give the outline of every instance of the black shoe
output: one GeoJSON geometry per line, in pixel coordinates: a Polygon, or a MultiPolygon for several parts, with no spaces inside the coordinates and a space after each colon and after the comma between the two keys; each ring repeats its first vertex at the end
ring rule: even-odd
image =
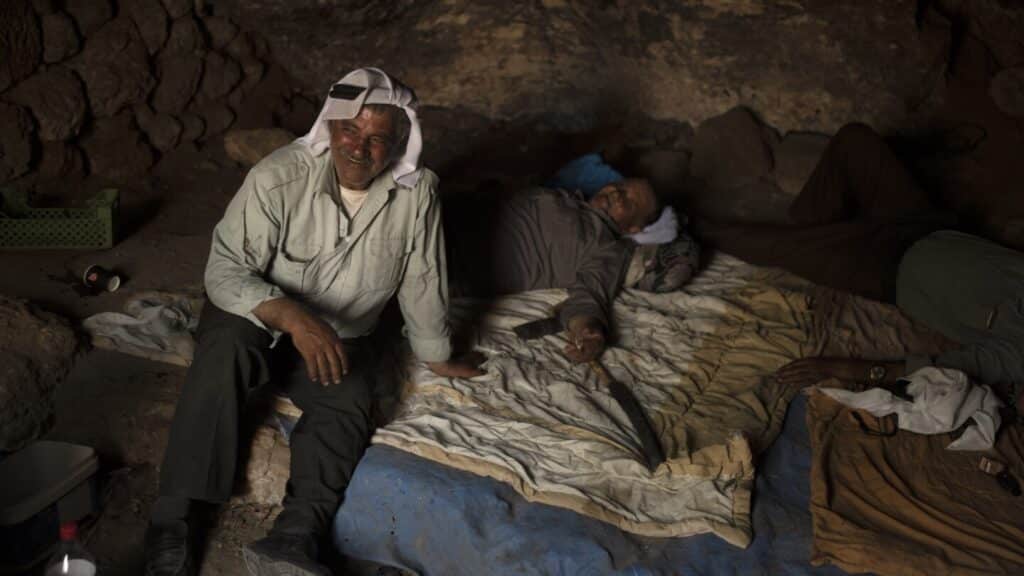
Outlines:
{"type": "Polygon", "coordinates": [[[150,524],[145,534],[145,576],[194,576],[196,571],[193,562],[193,553],[189,539],[189,526],[184,520],[165,524],[150,524]]]}
{"type": "Polygon", "coordinates": [[[317,562],[317,547],[313,537],[276,533],[272,533],[265,538],[243,546],[243,557],[250,574],[254,576],[332,576],[332,571],[317,562]]]}

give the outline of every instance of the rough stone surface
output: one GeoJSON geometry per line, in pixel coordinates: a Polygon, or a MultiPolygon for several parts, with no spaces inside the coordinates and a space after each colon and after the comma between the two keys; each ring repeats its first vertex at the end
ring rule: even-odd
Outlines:
{"type": "Polygon", "coordinates": [[[788,208],[794,198],[781,190],[773,183],[766,180],[751,183],[731,189],[718,189],[702,190],[698,188],[691,189],[687,205],[691,213],[725,222],[757,222],[783,224],[788,222],[788,208]]]}
{"type": "Polygon", "coordinates": [[[194,142],[203,137],[205,130],[205,121],[199,116],[192,113],[183,113],[178,118],[182,125],[182,132],[180,138],[180,142],[194,142]]]}
{"type": "Polygon", "coordinates": [[[307,94],[319,94],[345,71],[371,61],[414,86],[424,102],[440,106],[460,106],[492,118],[543,116],[558,119],[564,126],[585,129],[593,126],[608,101],[625,103],[656,118],[671,118],[696,124],[740,104],[755,110],[778,129],[832,132],[851,120],[862,120],[884,131],[918,120],[922,112],[913,104],[937,82],[935,63],[946,55],[945,33],[931,37],[914,28],[914,0],[868,0],[864,2],[781,2],[703,0],[692,2],[599,2],[549,1],[519,3],[496,0],[452,0],[434,3],[382,0],[354,3],[343,0],[219,0],[216,6],[244,28],[265,36],[278,62],[287,62],[307,94]],[[339,34],[337,30],[372,30],[372,42],[363,34],[339,34]]]}
{"type": "Polygon", "coordinates": [[[38,15],[43,16],[54,13],[59,10],[57,0],[32,0],[32,5],[38,15]]]}
{"type": "Polygon", "coordinates": [[[176,19],[192,12],[193,4],[192,0],[163,0],[164,7],[171,18],[176,19]]]}
{"type": "Polygon", "coordinates": [[[97,30],[114,16],[114,8],[110,0],[66,0],[65,8],[75,21],[79,31],[84,36],[88,36],[97,30]]]}
{"type": "Polygon", "coordinates": [[[1024,66],[1001,70],[991,81],[989,93],[996,104],[1004,113],[1014,117],[1024,118],[1024,66]]]}
{"type": "Polygon", "coordinates": [[[215,50],[220,50],[226,47],[235,39],[239,32],[238,27],[226,18],[214,16],[210,16],[202,19],[202,24],[206,31],[210,41],[211,48],[215,50]]]}
{"type": "Polygon", "coordinates": [[[202,51],[205,46],[204,39],[198,23],[191,15],[177,19],[172,22],[169,36],[167,40],[166,48],[168,51],[188,53],[202,51]]]}
{"type": "Polygon", "coordinates": [[[290,473],[290,447],[278,431],[267,426],[259,426],[253,435],[245,472],[245,485],[240,493],[244,500],[269,505],[278,505],[285,493],[285,489],[290,473]]]}
{"type": "Polygon", "coordinates": [[[39,138],[44,141],[64,140],[77,135],[87,114],[86,94],[78,77],[70,70],[62,66],[57,66],[32,76],[14,88],[9,95],[10,100],[30,109],[38,125],[39,138]]]}
{"type": "Polygon", "coordinates": [[[947,13],[960,13],[969,19],[969,29],[977,38],[983,38],[1000,66],[1005,67],[1015,66],[1024,64],[1024,43],[1021,32],[1024,28],[1024,4],[1017,0],[934,0],[936,7],[947,13]]]}
{"type": "Polygon", "coordinates": [[[217,52],[209,52],[205,60],[203,76],[200,86],[200,91],[204,99],[213,101],[218,100],[228,95],[231,91],[241,80],[243,76],[242,70],[238,63],[217,52]]]}
{"type": "Polygon", "coordinates": [[[770,149],[763,139],[761,124],[747,109],[735,108],[722,115],[706,120],[697,128],[694,140],[691,173],[708,187],[715,189],[734,189],[757,181],[769,173],[773,165],[770,149]]]}
{"type": "Polygon", "coordinates": [[[127,106],[144,100],[156,82],[150,71],[147,48],[130,20],[122,17],[111,21],[87,38],[83,52],[69,62],[84,81],[92,113],[99,117],[111,116],[127,106]]]}
{"type": "Polygon", "coordinates": [[[773,176],[776,183],[783,192],[794,197],[800,192],[816,165],[828,143],[829,138],[825,135],[813,133],[798,133],[794,132],[786,135],[774,149],[774,167],[773,176]]]}
{"type": "Polygon", "coordinates": [[[297,137],[286,130],[276,128],[274,129],[237,130],[232,130],[224,135],[224,145],[227,155],[233,160],[247,167],[253,166],[266,156],[275,150],[293,141],[297,137]]]}
{"type": "Polygon", "coordinates": [[[158,111],[172,113],[179,113],[184,110],[198,89],[203,72],[204,63],[202,58],[194,54],[178,52],[165,52],[160,55],[157,65],[157,72],[159,80],[152,98],[153,108],[158,111]]]}
{"type": "Polygon", "coordinates": [[[680,196],[682,192],[682,186],[689,172],[690,154],[684,150],[654,148],[636,153],[629,170],[630,175],[642,176],[648,179],[659,196],[666,199],[670,199],[680,196]]]}
{"type": "Polygon", "coordinates": [[[73,144],[64,142],[44,142],[40,148],[41,152],[37,173],[40,181],[62,181],[81,178],[85,176],[85,161],[81,150],[73,144]]]}
{"type": "Polygon", "coordinates": [[[122,0],[122,9],[126,9],[132,20],[135,24],[150,54],[154,54],[162,48],[168,37],[168,16],[160,0],[122,0]]]}
{"type": "Polygon", "coordinates": [[[125,112],[115,116],[97,120],[89,132],[84,135],[81,142],[86,154],[91,172],[118,183],[122,183],[140,175],[150,168],[155,163],[155,155],[136,125],[131,112],[125,112]]]}
{"type": "Polygon", "coordinates": [[[68,322],[57,315],[37,310],[24,301],[0,295],[0,452],[17,450],[47,432],[52,424],[56,388],[65,380],[78,346],[78,341],[68,322]]]}
{"type": "Polygon", "coordinates": [[[277,124],[283,128],[294,133],[305,133],[309,130],[316,118],[319,112],[319,108],[311,100],[300,95],[294,95],[288,103],[287,111],[277,117],[277,124]]]}
{"type": "Polygon", "coordinates": [[[242,70],[243,78],[239,86],[243,94],[247,93],[258,85],[264,74],[266,68],[263,62],[252,57],[247,57],[240,60],[240,65],[242,70]]]}
{"type": "Polygon", "coordinates": [[[230,56],[238,60],[256,57],[255,49],[251,40],[251,35],[246,33],[238,33],[233,40],[229,42],[225,48],[225,52],[230,56]]]}
{"type": "Polygon", "coordinates": [[[145,134],[148,140],[158,151],[165,152],[171,150],[179,144],[183,128],[181,122],[171,115],[155,112],[144,105],[137,105],[134,109],[136,121],[145,134]]]}
{"type": "Polygon", "coordinates": [[[293,88],[287,74],[280,66],[270,65],[262,77],[251,90],[236,89],[229,99],[229,103],[233,105],[238,115],[238,128],[260,128],[274,125],[275,115],[287,108],[287,101],[292,96],[293,88]]]}
{"type": "Polygon", "coordinates": [[[227,105],[216,102],[211,102],[196,106],[193,112],[203,119],[204,129],[202,137],[208,139],[223,133],[231,126],[235,119],[235,114],[227,105]]]}
{"type": "Polygon", "coordinates": [[[35,128],[29,112],[22,108],[0,102],[0,126],[4,126],[0,133],[0,183],[9,181],[28,172],[32,159],[32,149],[36,139],[35,128]]]}
{"type": "Polygon", "coordinates": [[[44,47],[43,58],[44,62],[53,63],[61,61],[77,53],[81,47],[81,43],[73,21],[67,14],[60,12],[55,12],[41,18],[43,43],[44,47]]]}
{"type": "Polygon", "coordinates": [[[39,64],[43,53],[41,33],[30,3],[26,0],[8,0],[0,3],[0,92],[31,74],[39,64]]]}

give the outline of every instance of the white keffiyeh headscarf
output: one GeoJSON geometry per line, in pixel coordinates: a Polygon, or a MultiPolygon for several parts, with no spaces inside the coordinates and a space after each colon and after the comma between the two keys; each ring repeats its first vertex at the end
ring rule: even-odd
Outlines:
{"type": "Polygon", "coordinates": [[[405,112],[410,122],[410,128],[404,153],[391,166],[395,181],[404,186],[415,186],[420,178],[419,159],[422,148],[422,136],[416,112],[417,99],[413,91],[378,68],[360,68],[349,73],[332,86],[318,117],[309,132],[295,141],[309,147],[313,155],[319,156],[329,149],[330,141],[328,120],[349,119],[357,116],[364,104],[385,104],[397,106],[405,112]]]}

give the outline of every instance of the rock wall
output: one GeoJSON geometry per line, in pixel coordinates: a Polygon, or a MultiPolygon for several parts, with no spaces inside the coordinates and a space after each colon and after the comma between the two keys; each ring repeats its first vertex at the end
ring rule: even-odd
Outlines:
{"type": "Polygon", "coordinates": [[[14,451],[46,433],[53,424],[55,393],[58,385],[64,381],[78,347],[78,340],[67,320],[53,314],[39,311],[24,301],[0,296],[0,452],[14,451]]]}
{"type": "Polygon", "coordinates": [[[232,20],[217,13],[212,3],[189,0],[5,0],[0,3],[0,117],[4,128],[0,138],[0,182],[28,186],[66,183],[91,173],[120,184],[145,172],[161,155],[181,145],[213,139],[233,125],[268,126],[296,110],[311,115],[314,103],[292,93],[286,74],[268,59],[266,44],[254,33],[242,31],[232,20]]]}
{"type": "Polygon", "coordinates": [[[742,104],[781,130],[812,130],[830,132],[852,119],[863,120],[883,129],[915,121],[929,108],[929,95],[941,77],[949,37],[940,26],[919,30],[915,25],[915,0],[801,1],[723,0],[630,2],[622,0],[543,0],[535,2],[506,2],[499,0],[448,0],[433,2],[402,0],[304,0],[220,0],[221,4],[247,26],[264,33],[275,53],[306,87],[318,94],[345,71],[357,65],[378,64],[414,85],[426,102],[440,106],[460,106],[492,118],[543,115],[585,128],[610,110],[643,109],[649,116],[696,123],[742,104]]]}

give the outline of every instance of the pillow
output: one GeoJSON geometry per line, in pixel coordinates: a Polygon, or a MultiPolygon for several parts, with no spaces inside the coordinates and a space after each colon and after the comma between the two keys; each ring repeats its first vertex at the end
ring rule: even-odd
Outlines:
{"type": "Polygon", "coordinates": [[[645,246],[638,247],[636,253],[644,257],[642,274],[634,287],[640,290],[651,292],[667,292],[677,290],[697,274],[700,256],[698,243],[681,231],[676,239],[667,243],[650,246],[651,250],[645,246]]]}

